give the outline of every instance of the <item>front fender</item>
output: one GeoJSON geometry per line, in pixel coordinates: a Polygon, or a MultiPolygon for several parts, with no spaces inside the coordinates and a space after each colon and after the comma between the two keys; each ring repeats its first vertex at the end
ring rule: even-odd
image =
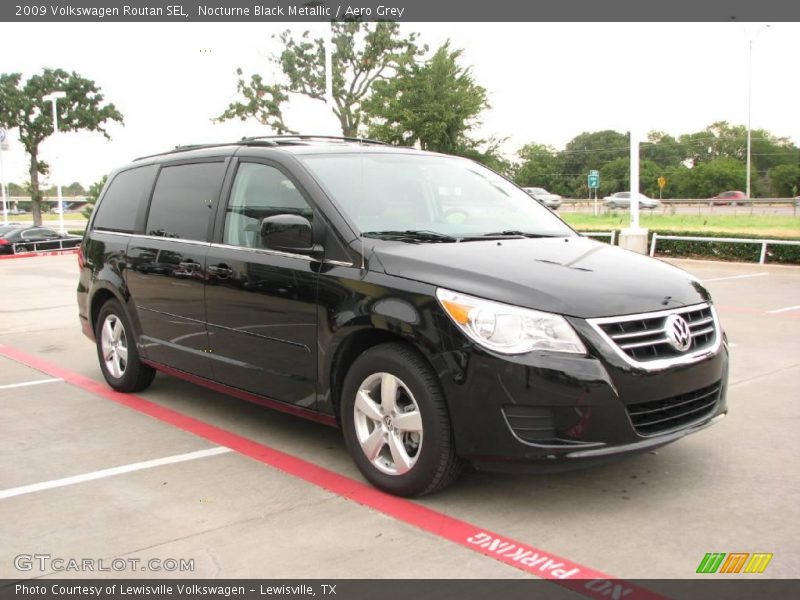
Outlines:
{"type": "Polygon", "coordinates": [[[346,367],[362,352],[376,344],[402,340],[411,345],[433,364],[435,356],[442,352],[443,347],[438,320],[443,315],[436,299],[434,286],[383,274],[370,272],[361,277],[362,272],[354,268],[337,267],[321,275],[319,284],[318,319],[319,356],[318,363],[318,410],[331,414],[336,414],[336,389],[343,382],[346,367]]]}

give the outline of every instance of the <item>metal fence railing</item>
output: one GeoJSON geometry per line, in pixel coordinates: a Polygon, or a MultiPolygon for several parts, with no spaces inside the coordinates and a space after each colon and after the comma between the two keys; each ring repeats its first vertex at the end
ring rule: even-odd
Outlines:
{"type": "MultiPolygon", "coordinates": [[[[743,214],[765,209],[785,207],[791,208],[792,215],[797,217],[800,206],[800,198],[757,198],[753,199],[732,201],[707,199],[660,199],[661,205],[654,209],[646,209],[640,208],[643,212],[667,214],[682,209],[697,209],[698,213],[709,212],[724,209],[729,214],[732,208],[734,214],[743,214]]],[[[595,205],[595,199],[580,199],[564,198],[560,210],[593,210],[595,205]]],[[[628,207],[611,209],[606,206],[604,199],[597,199],[597,209],[604,211],[611,211],[628,210],[628,207]]]]}
{"type": "Polygon", "coordinates": [[[592,232],[580,231],[579,233],[582,235],[592,237],[608,237],[611,245],[615,245],[616,241],[616,229],[608,232],[592,232]]]}
{"type": "Polygon", "coordinates": [[[793,245],[800,246],[800,241],[735,238],[710,237],[692,236],[682,236],[662,235],[654,232],[651,239],[649,256],[654,256],[658,240],[670,240],[731,243],[760,244],[761,248],[759,264],[766,264],[767,245],[793,245]]]}
{"type": "Polygon", "coordinates": [[[77,236],[52,240],[30,241],[24,241],[11,243],[12,251],[13,255],[28,254],[32,254],[73,249],[77,248],[81,244],[82,238],[77,236]]]}

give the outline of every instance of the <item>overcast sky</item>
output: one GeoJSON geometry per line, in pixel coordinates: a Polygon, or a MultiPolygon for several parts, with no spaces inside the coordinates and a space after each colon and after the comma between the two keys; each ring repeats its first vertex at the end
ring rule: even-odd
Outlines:
{"type": "MultiPolygon", "coordinates": [[[[472,66],[476,81],[488,89],[492,108],[484,114],[481,134],[510,137],[504,148],[509,156],[530,140],[560,148],[579,132],[612,129],[663,130],[675,135],[701,129],[717,119],[746,124],[748,40],[753,39],[752,125],[800,142],[800,79],[796,70],[800,51],[800,24],[658,24],[421,23],[401,25],[405,31],[416,31],[434,49],[449,38],[455,48],[464,48],[463,63],[472,66]]],[[[137,24],[26,24],[4,25],[0,71],[30,75],[46,67],[60,67],[95,80],[125,116],[125,126],[111,126],[112,142],[99,134],[71,133],[42,145],[42,157],[49,162],[58,156],[56,175],[65,185],[76,180],[88,185],[131,158],[184,144],[237,139],[243,136],[271,133],[254,121],[212,124],[210,119],[222,112],[235,95],[236,67],[263,74],[268,81],[277,74],[266,58],[279,47],[271,36],[287,26],[264,24],[137,24]]],[[[335,133],[336,121],[321,102],[293,100],[285,112],[289,126],[304,133],[335,133]]],[[[10,152],[4,152],[6,182],[26,179],[27,159],[13,131],[10,152]]],[[[322,31],[324,24],[303,24],[294,28],[322,31]]]]}

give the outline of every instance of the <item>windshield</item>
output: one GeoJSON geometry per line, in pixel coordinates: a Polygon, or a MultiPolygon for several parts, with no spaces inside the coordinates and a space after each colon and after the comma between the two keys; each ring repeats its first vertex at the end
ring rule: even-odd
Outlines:
{"type": "Polygon", "coordinates": [[[414,154],[389,154],[366,153],[362,154],[312,155],[298,156],[328,191],[341,208],[364,234],[393,232],[422,231],[431,239],[437,234],[459,238],[495,234],[512,230],[517,233],[545,236],[570,236],[574,234],[562,221],[520,189],[493,172],[469,160],[451,157],[414,154]]]}

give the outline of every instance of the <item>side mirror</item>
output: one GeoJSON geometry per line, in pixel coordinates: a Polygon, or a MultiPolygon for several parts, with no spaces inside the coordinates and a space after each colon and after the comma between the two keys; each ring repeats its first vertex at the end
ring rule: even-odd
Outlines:
{"type": "Polygon", "coordinates": [[[319,247],[314,245],[312,225],[308,219],[296,214],[281,214],[268,217],[262,219],[260,225],[260,233],[265,248],[283,251],[308,254],[318,251],[319,247]]]}

